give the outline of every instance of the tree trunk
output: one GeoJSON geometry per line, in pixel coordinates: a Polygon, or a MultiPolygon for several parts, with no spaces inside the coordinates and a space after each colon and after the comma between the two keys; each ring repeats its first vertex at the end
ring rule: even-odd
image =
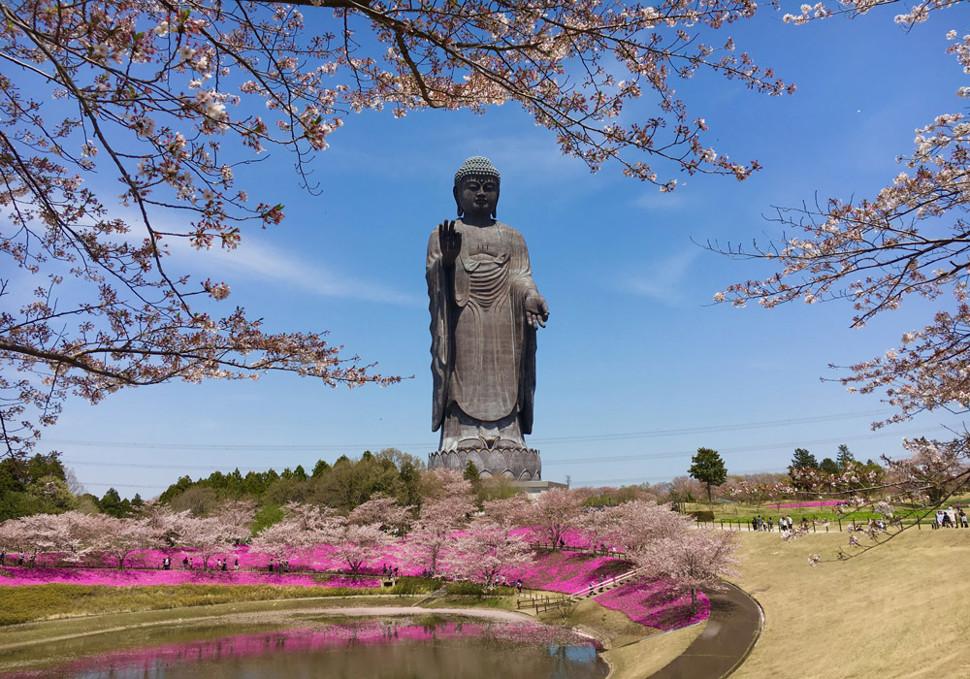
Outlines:
{"type": "Polygon", "coordinates": [[[692,615],[696,614],[697,606],[697,594],[696,587],[691,586],[691,613],[692,615]]]}

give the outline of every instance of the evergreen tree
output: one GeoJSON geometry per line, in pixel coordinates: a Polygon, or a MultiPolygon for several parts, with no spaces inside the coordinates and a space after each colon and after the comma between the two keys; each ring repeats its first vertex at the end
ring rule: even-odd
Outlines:
{"type": "Polygon", "coordinates": [[[463,473],[463,478],[471,483],[473,492],[477,495],[481,489],[482,483],[480,476],[480,472],[476,465],[472,461],[468,461],[463,473]]]}
{"type": "Polygon", "coordinates": [[[819,464],[814,455],[809,452],[808,450],[800,448],[796,448],[790,465],[788,470],[806,468],[819,469],[819,464]]]}
{"type": "Polygon", "coordinates": [[[119,518],[125,515],[124,508],[120,495],[116,489],[110,487],[105,493],[98,503],[99,508],[102,513],[119,518]]]}
{"type": "Polygon", "coordinates": [[[849,469],[857,462],[846,444],[842,444],[838,446],[837,462],[840,470],[844,471],[849,469]]]}
{"type": "Polygon", "coordinates": [[[317,479],[325,474],[331,469],[331,465],[323,459],[319,459],[315,465],[312,471],[311,475],[313,479],[317,479]]]}
{"type": "Polygon", "coordinates": [[[799,477],[799,470],[813,469],[817,470],[821,467],[814,456],[808,450],[796,447],[791,463],[788,468],[789,476],[791,477],[793,484],[796,488],[805,489],[807,484],[799,477]]]}
{"type": "Polygon", "coordinates": [[[712,504],[712,487],[723,484],[727,476],[725,464],[719,453],[715,450],[701,447],[692,459],[692,464],[688,471],[690,476],[706,485],[709,504],[712,504]]]}
{"type": "Polygon", "coordinates": [[[819,466],[820,470],[829,474],[833,474],[834,475],[840,473],[840,468],[837,462],[826,456],[822,461],[819,466]]]}

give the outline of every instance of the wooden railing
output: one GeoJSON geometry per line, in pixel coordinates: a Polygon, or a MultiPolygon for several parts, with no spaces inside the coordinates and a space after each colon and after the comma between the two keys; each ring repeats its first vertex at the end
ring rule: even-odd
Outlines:
{"type": "Polygon", "coordinates": [[[572,594],[572,598],[583,598],[592,596],[596,593],[601,593],[607,589],[611,589],[633,578],[639,574],[641,569],[636,568],[613,577],[590,585],[572,594]]]}
{"type": "Polygon", "coordinates": [[[542,595],[540,596],[523,596],[517,597],[516,606],[518,610],[531,609],[537,614],[553,609],[561,610],[569,607],[574,603],[570,597],[565,595],[557,596],[542,595]]]}

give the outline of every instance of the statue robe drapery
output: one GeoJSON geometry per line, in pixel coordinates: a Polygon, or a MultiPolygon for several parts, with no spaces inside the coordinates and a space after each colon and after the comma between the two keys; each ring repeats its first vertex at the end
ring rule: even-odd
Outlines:
{"type": "MultiPolygon", "coordinates": [[[[432,345],[432,369],[434,385],[432,431],[443,428],[447,417],[459,417],[456,407],[469,419],[485,424],[498,422],[514,416],[521,435],[531,433],[535,384],[535,331],[526,320],[524,303],[528,295],[536,292],[525,241],[519,232],[500,222],[484,227],[468,226],[457,220],[456,229],[461,235],[461,248],[453,267],[443,266],[437,228],[429,238],[426,273],[430,302],[432,345]]],[[[514,442],[525,448],[524,440],[514,442]]]]}

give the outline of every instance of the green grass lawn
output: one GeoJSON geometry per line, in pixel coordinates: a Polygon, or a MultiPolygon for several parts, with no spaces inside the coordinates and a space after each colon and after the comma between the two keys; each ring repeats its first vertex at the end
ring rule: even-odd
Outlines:
{"type": "MultiPolygon", "coordinates": [[[[742,529],[749,527],[752,519],[756,516],[773,519],[777,527],[777,519],[782,516],[791,516],[797,526],[804,517],[810,522],[815,521],[816,525],[827,521],[837,525],[840,519],[843,525],[852,521],[865,522],[871,518],[875,519],[882,518],[879,514],[866,510],[839,513],[833,509],[816,507],[800,508],[776,508],[776,503],[765,503],[761,505],[753,505],[723,502],[716,502],[712,505],[701,503],[684,503],[684,512],[697,512],[714,511],[715,522],[738,523],[743,524],[742,529]]],[[[906,524],[917,522],[917,516],[922,517],[922,523],[932,522],[932,511],[928,515],[926,510],[917,510],[903,506],[897,506],[895,514],[906,524]]],[[[962,503],[955,500],[950,504],[957,505],[962,503]]],[[[780,499],[779,503],[784,504],[786,501],[780,499]]]]}
{"type": "Polygon", "coordinates": [[[370,590],[366,589],[256,585],[192,585],[121,587],[56,584],[15,587],[0,587],[0,625],[10,625],[39,620],[99,614],[144,611],[264,600],[330,597],[372,597],[380,595],[422,595],[432,592],[436,584],[430,580],[402,578],[394,588],[370,590]]]}

